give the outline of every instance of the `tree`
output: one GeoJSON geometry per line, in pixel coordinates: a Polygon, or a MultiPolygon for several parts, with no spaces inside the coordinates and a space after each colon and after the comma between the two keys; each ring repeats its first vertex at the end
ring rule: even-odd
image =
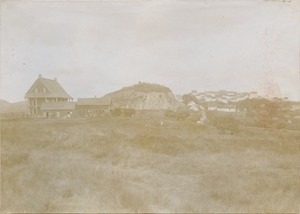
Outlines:
{"type": "Polygon", "coordinates": [[[256,116],[258,124],[259,125],[265,128],[269,128],[273,126],[274,121],[273,119],[279,115],[278,112],[279,108],[278,103],[272,101],[268,101],[260,105],[261,108],[256,112],[256,116]]]}
{"type": "Polygon", "coordinates": [[[186,106],[189,102],[191,102],[192,101],[196,103],[197,104],[198,104],[198,100],[194,95],[190,94],[185,94],[182,96],[183,102],[186,106]]]}

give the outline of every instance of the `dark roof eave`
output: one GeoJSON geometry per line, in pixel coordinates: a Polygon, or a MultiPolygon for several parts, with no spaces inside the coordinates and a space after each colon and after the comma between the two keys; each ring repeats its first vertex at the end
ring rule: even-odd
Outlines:
{"type": "Polygon", "coordinates": [[[41,110],[46,110],[44,111],[49,110],[47,111],[54,110],[54,111],[61,110],[76,110],[76,108],[72,108],[74,107],[70,108],[41,108],[41,110]]]}
{"type": "Polygon", "coordinates": [[[61,96],[52,96],[54,95],[50,96],[41,96],[29,95],[25,94],[25,98],[61,98],[74,99],[70,96],[63,96],[65,97],[61,96]]]}

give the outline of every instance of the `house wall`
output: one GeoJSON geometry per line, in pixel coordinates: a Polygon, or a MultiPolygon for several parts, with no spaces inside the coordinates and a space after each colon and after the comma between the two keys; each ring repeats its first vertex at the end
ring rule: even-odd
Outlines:
{"type": "Polygon", "coordinates": [[[226,112],[236,112],[236,109],[234,108],[229,108],[226,107],[222,108],[218,108],[217,111],[226,112]]]}
{"type": "Polygon", "coordinates": [[[209,105],[208,109],[209,111],[213,111],[217,110],[217,106],[216,108],[215,106],[211,107],[209,105]]]}
{"type": "Polygon", "coordinates": [[[109,115],[110,113],[110,106],[106,105],[81,105],[77,106],[77,113],[79,117],[88,118],[96,118],[100,117],[104,115],[109,115]]]}
{"type": "Polygon", "coordinates": [[[42,116],[41,107],[42,103],[46,101],[46,99],[44,98],[29,98],[27,102],[28,114],[33,117],[40,117],[42,116]]]}
{"type": "Polygon", "coordinates": [[[41,107],[44,102],[63,101],[67,102],[70,99],[64,98],[49,98],[45,97],[43,98],[28,98],[27,103],[27,114],[28,114],[32,117],[42,117],[44,116],[42,110],[41,112],[41,107]]]}
{"type": "Polygon", "coordinates": [[[41,110],[42,114],[42,117],[45,118],[76,118],[78,115],[76,109],[71,109],[67,110],[41,110]]]}
{"type": "Polygon", "coordinates": [[[209,111],[213,111],[228,112],[236,112],[236,108],[228,107],[223,107],[209,106],[208,109],[209,111]]]}

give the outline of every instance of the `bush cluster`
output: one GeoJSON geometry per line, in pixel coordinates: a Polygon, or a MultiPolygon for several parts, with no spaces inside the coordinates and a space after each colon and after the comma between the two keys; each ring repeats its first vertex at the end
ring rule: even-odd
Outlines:
{"type": "Polygon", "coordinates": [[[190,115],[190,112],[186,110],[180,110],[174,111],[170,110],[166,110],[165,112],[165,116],[169,118],[171,118],[179,120],[183,120],[187,119],[190,115]]]}
{"type": "Polygon", "coordinates": [[[239,128],[239,122],[232,116],[234,115],[219,115],[221,116],[216,116],[213,118],[212,119],[212,123],[216,128],[222,132],[226,132],[228,131],[232,133],[232,134],[237,132],[239,128]]]}

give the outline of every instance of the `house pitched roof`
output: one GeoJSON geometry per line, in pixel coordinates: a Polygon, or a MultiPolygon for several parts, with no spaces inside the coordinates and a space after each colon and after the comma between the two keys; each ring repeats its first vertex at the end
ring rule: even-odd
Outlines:
{"type": "Polygon", "coordinates": [[[41,108],[41,110],[72,110],[76,108],[76,103],[74,102],[43,102],[41,108]]]}
{"type": "Polygon", "coordinates": [[[26,98],[37,98],[41,97],[54,98],[72,98],[63,88],[57,81],[57,80],[48,79],[40,77],[39,77],[31,87],[25,95],[26,98]],[[32,90],[36,84],[40,83],[49,90],[45,93],[41,92],[35,93],[35,91],[32,91],[32,90]]]}
{"type": "Polygon", "coordinates": [[[81,106],[84,105],[109,105],[111,104],[111,100],[106,98],[102,98],[104,97],[100,98],[78,98],[77,103],[77,105],[81,106]]]}

